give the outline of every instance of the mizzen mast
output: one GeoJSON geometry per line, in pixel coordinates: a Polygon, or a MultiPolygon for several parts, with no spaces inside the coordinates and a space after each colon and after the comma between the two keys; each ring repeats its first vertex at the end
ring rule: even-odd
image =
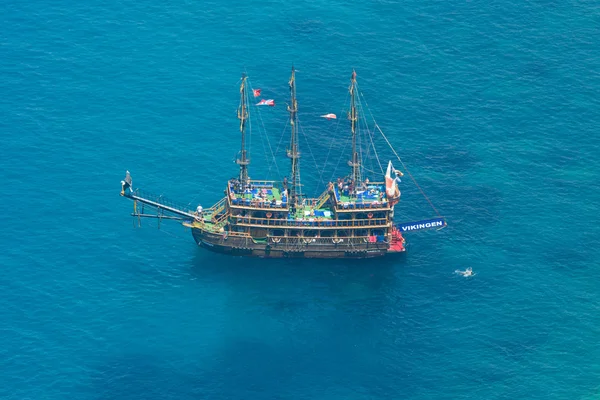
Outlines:
{"type": "Polygon", "coordinates": [[[295,70],[292,65],[291,77],[289,81],[291,102],[288,106],[288,111],[290,114],[291,136],[290,141],[290,146],[287,151],[287,155],[291,160],[291,181],[289,197],[294,205],[302,195],[300,177],[299,163],[300,153],[298,150],[298,130],[297,107],[295,79],[295,70]]]}
{"type": "Polygon", "coordinates": [[[348,165],[353,168],[351,178],[355,186],[361,181],[361,174],[360,170],[361,162],[357,149],[356,138],[357,140],[357,131],[358,117],[356,107],[356,73],[353,69],[349,91],[351,99],[351,108],[347,118],[351,121],[352,143],[352,159],[348,161],[348,165]]]}
{"type": "Polygon", "coordinates": [[[245,133],[246,121],[248,117],[247,104],[247,77],[244,72],[242,75],[242,80],[240,88],[240,104],[238,110],[238,119],[240,119],[241,145],[241,149],[239,157],[236,162],[240,167],[240,173],[239,177],[240,181],[240,189],[244,190],[248,183],[248,165],[250,161],[247,157],[247,153],[245,139],[245,133]]]}

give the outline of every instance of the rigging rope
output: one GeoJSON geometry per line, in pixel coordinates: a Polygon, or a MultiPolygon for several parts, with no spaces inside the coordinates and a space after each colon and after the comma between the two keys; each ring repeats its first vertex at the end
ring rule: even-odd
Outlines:
{"type": "MultiPolygon", "coordinates": [[[[270,176],[273,165],[275,166],[278,175],[281,175],[276,159],[275,155],[273,152],[271,144],[264,124],[264,120],[262,119],[262,115],[258,107],[255,107],[261,124],[263,129],[263,134],[261,137],[261,139],[263,135],[267,142],[271,156],[272,160],[269,164],[268,174],[266,175],[270,176]]],[[[253,93],[254,90],[248,78],[249,87],[253,93]]],[[[264,140],[262,140],[263,148],[266,154],[266,149],[264,144],[264,140]]]]}
{"type": "MultiPolygon", "coordinates": [[[[308,137],[304,131],[303,127],[301,126],[299,118],[298,119],[298,126],[303,138],[304,138],[305,142],[315,166],[316,171],[320,171],[320,169],[317,163],[311,148],[308,137]]],[[[315,198],[318,193],[319,193],[319,189],[317,186],[315,193],[315,198]]]]}
{"type": "MultiPolygon", "coordinates": [[[[377,152],[373,139],[373,134],[369,128],[369,127],[365,117],[363,120],[359,120],[359,128],[362,121],[364,125],[366,133],[364,135],[368,136],[368,142],[366,137],[365,140],[364,138],[366,150],[366,157],[369,162],[371,167],[373,167],[371,158],[369,157],[372,149],[382,174],[385,175],[385,173],[377,152]],[[371,146],[368,145],[370,141],[371,146]]],[[[360,111],[359,115],[365,115],[363,105],[360,100],[361,96],[362,96],[357,83],[357,91],[359,96],[357,98],[357,103],[360,111]]],[[[363,169],[367,170],[365,165],[363,169]]]]}
{"type": "MultiPolygon", "coordinates": [[[[358,123],[362,122],[364,125],[370,140],[372,146],[368,146],[368,141],[367,144],[367,158],[370,153],[370,149],[372,148],[375,155],[380,168],[383,175],[386,175],[383,171],[383,167],[379,159],[378,154],[373,141],[373,135],[369,129],[368,124],[366,117],[358,123]]],[[[356,86],[357,96],[356,101],[359,108],[359,114],[365,116],[366,116],[363,105],[361,101],[362,94],[359,86],[356,82],[356,86]]]]}
{"type": "Polygon", "coordinates": [[[419,185],[414,177],[410,172],[398,154],[395,150],[390,142],[377,123],[369,107],[367,102],[361,92],[357,90],[360,97],[362,97],[365,104],[366,108],[371,116],[376,127],[398,160],[401,164],[403,168],[408,174],[411,179],[437,215],[439,217],[443,217],[440,213],[436,208],[420,186],[419,185]]]}
{"type": "Polygon", "coordinates": [[[337,169],[339,166],[341,160],[344,155],[345,150],[349,142],[350,141],[345,141],[345,143],[337,163],[335,169],[334,167],[332,175],[329,181],[334,182],[334,179],[337,169]]]}
{"type": "MultiPolygon", "coordinates": [[[[284,124],[280,138],[274,154],[278,154],[279,150],[280,147],[288,127],[289,123],[289,117],[286,122],[286,124],[284,124]]],[[[271,166],[269,168],[268,173],[270,174],[271,169],[272,167],[272,163],[271,166]]],[[[281,179],[281,174],[278,169],[278,172],[281,179]]]]}
{"type": "MultiPolygon", "coordinates": [[[[323,176],[323,173],[326,169],[328,160],[334,143],[335,143],[335,140],[331,140],[330,143],[329,149],[322,169],[320,174],[318,184],[323,185],[326,183],[322,180],[323,176]]],[[[337,119],[337,120],[334,131],[332,135],[334,138],[339,128],[339,125],[341,121],[341,117],[340,119],[337,119]]],[[[348,101],[349,93],[347,93],[346,96],[343,108],[345,108],[346,105],[348,101]]],[[[335,168],[332,177],[335,176],[335,168]]],[[[338,160],[338,164],[339,166],[339,162],[338,160]]],[[[330,181],[332,181],[331,178],[330,181]]],[[[344,149],[345,151],[345,146],[344,149]]],[[[336,168],[337,170],[337,165],[336,168]]]]}
{"type": "Polygon", "coordinates": [[[375,125],[379,131],[386,141],[392,151],[402,165],[404,169],[408,173],[410,177],[421,193],[422,194],[439,217],[443,217],[442,216],[436,208],[420,186],[418,184],[415,179],[406,166],[397,153],[393,148],[391,144],[378,125],[375,121],[375,125]]]}

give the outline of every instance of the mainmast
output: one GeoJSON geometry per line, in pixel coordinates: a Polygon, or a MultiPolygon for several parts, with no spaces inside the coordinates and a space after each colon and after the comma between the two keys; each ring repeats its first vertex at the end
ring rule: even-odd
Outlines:
{"type": "Polygon", "coordinates": [[[289,198],[294,205],[302,195],[300,177],[299,162],[300,154],[298,150],[298,134],[297,111],[297,106],[295,80],[295,70],[292,66],[291,77],[289,81],[291,101],[287,108],[290,115],[291,133],[290,146],[287,151],[287,155],[291,160],[291,184],[289,190],[289,198]]]}
{"type": "Polygon", "coordinates": [[[351,84],[349,90],[351,98],[351,108],[348,117],[351,122],[352,142],[352,159],[347,163],[352,169],[352,173],[351,177],[355,189],[361,180],[360,166],[361,164],[356,145],[356,138],[357,134],[356,132],[358,120],[356,106],[356,73],[353,69],[351,80],[351,84]]]}
{"type": "Polygon", "coordinates": [[[250,161],[247,157],[247,152],[245,142],[245,131],[246,119],[248,118],[247,103],[247,90],[246,85],[247,77],[244,72],[242,75],[242,80],[240,88],[240,104],[238,110],[238,119],[240,119],[241,147],[240,155],[236,162],[240,167],[240,173],[239,177],[240,181],[240,189],[244,190],[248,183],[248,173],[247,168],[250,161]]]}

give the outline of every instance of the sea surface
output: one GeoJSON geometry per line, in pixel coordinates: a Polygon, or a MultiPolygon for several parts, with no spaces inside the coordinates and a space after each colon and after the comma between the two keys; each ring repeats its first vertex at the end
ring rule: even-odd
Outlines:
{"type": "Polygon", "coordinates": [[[600,399],[600,183],[600,4],[595,1],[496,0],[314,1],[46,1],[0,3],[0,189],[2,209],[0,236],[0,399],[116,399],[600,399]],[[134,186],[195,206],[208,207],[222,196],[226,181],[238,172],[233,160],[239,148],[239,123],[236,117],[241,72],[247,72],[252,86],[276,101],[276,107],[250,108],[254,119],[250,149],[252,178],[280,179],[290,171],[285,157],[288,83],[292,63],[296,68],[301,135],[302,179],[311,194],[324,188],[319,182],[347,174],[348,149],[347,92],[353,67],[368,108],[402,159],[402,166],[377,135],[380,156],[413,175],[402,178],[402,202],[395,208],[398,223],[428,218],[437,215],[419,188],[449,223],[446,229],[405,234],[410,249],[404,257],[358,261],[270,260],[235,258],[198,249],[188,231],[177,223],[131,220],[132,203],[118,195],[126,169],[132,172],[134,186]],[[467,279],[454,271],[472,267],[475,275],[467,279]],[[325,113],[338,113],[336,122],[318,118],[325,113]]]}

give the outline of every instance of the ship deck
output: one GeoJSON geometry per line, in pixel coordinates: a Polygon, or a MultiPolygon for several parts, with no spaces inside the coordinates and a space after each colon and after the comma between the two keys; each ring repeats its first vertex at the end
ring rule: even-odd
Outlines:
{"type": "Polygon", "coordinates": [[[234,191],[234,185],[230,182],[228,186],[231,204],[235,206],[255,206],[263,208],[270,207],[285,208],[287,205],[287,198],[282,195],[281,191],[270,182],[251,182],[251,187],[247,189],[242,193],[234,191]]]}
{"type": "Polygon", "coordinates": [[[238,194],[234,196],[239,199],[260,200],[260,199],[268,201],[282,201],[281,191],[277,188],[273,187],[273,188],[252,189],[252,190],[247,189],[244,194],[238,194]]]}
{"type": "Polygon", "coordinates": [[[288,220],[294,220],[307,221],[311,222],[317,220],[333,220],[333,211],[328,208],[315,209],[310,205],[305,205],[296,209],[296,213],[294,215],[290,214],[288,216],[288,220]]]}
{"type": "Polygon", "coordinates": [[[385,192],[385,187],[381,184],[374,184],[366,187],[366,189],[358,190],[355,195],[351,196],[348,190],[339,190],[338,187],[334,187],[336,202],[346,208],[360,208],[383,207],[387,206],[387,200],[385,192]]]}

